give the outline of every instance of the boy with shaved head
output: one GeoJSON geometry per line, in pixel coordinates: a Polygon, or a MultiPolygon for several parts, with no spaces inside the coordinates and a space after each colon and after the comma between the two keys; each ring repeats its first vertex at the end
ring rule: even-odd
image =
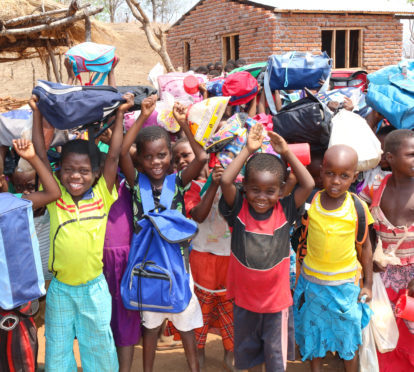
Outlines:
{"type": "Polygon", "coordinates": [[[362,341],[362,328],[369,322],[369,311],[364,303],[359,302],[363,295],[368,302],[371,298],[372,278],[372,254],[370,240],[366,238],[362,246],[361,262],[364,272],[364,281],[362,290],[358,285],[358,262],[355,241],[357,222],[356,202],[364,208],[368,224],[372,224],[374,221],[364,202],[357,200],[347,191],[356,178],[358,158],[357,153],[350,147],[343,145],[329,147],[324,156],[321,168],[321,176],[324,189],[316,194],[308,212],[309,219],[306,257],[303,262],[301,273],[294,296],[295,335],[303,360],[310,360],[312,371],[320,371],[322,363],[327,351],[336,351],[344,361],[346,372],[358,370],[358,348],[362,341]]]}

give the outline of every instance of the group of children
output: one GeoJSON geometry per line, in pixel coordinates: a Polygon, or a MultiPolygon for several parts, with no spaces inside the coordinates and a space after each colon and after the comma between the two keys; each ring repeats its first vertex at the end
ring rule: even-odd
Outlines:
{"type": "MultiPolygon", "coordinates": [[[[29,103],[33,111],[32,141],[20,139],[14,141],[13,148],[16,154],[30,163],[39,179],[40,189],[34,189],[31,178],[14,185],[24,198],[32,201],[34,211],[45,206],[50,219],[50,246],[48,268],[53,275],[46,296],[45,330],[46,348],[45,371],[75,371],[76,365],[73,350],[74,338],[78,340],[82,366],[85,371],[131,371],[134,348],[142,336],[144,372],[152,371],[158,339],[165,319],[169,319],[181,338],[189,369],[197,372],[204,363],[207,332],[217,327],[223,340],[225,369],[234,370],[249,370],[284,371],[288,360],[294,360],[296,343],[303,360],[310,360],[311,371],[320,371],[327,351],[337,352],[347,371],[358,371],[358,349],[362,342],[362,329],[369,323],[371,312],[367,304],[372,299],[372,271],[380,271],[391,302],[395,304],[414,276],[414,192],[414,131],[385,129],[384,158],[380,166],[384,172],[364,185],[363,194],[370,207],[349,191],[356,188],[358,155],[350,146],[338,145],[314,154],[308,170],[298,159],[282,137],[257,123],[249,130],[246,145],[226,169],[219,163],[210,164],[207,152],[194,138],[189,126],[186,107],[176,102],[172,112],[182,131],[182,137],[172,145],[169,133],[159,126],[142,127],[155,108],[157,95],[143,100],[139,117],[124,135],[123,117],[133,104],[133,95],[125,94],[125,102],[117,110],[106,156],[96,147],[92,150],[89,142],[79,138],[62,145],[58,169],[52,172],[47,154],[48,145],[45,141],[45,123],[37,106],[37,97],[33,95],[29,103]],[[188,263],[192,296],[186,309],[180,313],[126,310],[121,301],[120,284],[127,263],[131,237],[140,231],[144,213],[138,176],[143,173],[150,179],[155,206],[159,204],[164,181],[167,175],[176,171],[174,196],[171,207],[199,223],[199,234],[193,239],[190,257],[183,256],[183,264],[188,263]],[[299,225],[305,204],[308,216],[307,251],[295,289],[290,284],[291,228],[299,225]],[[373,263],[372,255],[380,238],[385,252],[399,243],[395,253],[401,260],[401,265],[382,267],[373,263]],[[362,206],[370,232],[358,243],[355,238],[358,224],[357,204],[362,206]],[[269,137],[272,148],[278,155],[260,152],[265,134],[269,137]],[[288,177],[297,183],[289,188],[288,177]],[[211,173],[211,184],[205,186],[211,173]]],[[[414,369],[413,341],[414,325],[399,318],[400,341],[393,352],[378,355],[381,371],[408,371],[414,369]]],[[[7,182],[0,167],[0,189],[7,192],[7,182]]]]}

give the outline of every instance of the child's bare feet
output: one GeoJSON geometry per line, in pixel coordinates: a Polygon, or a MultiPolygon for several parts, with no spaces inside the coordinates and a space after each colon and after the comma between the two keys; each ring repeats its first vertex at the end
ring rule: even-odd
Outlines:
{"type": "Polygon", "coordinates": [[[234,364],[234,353],[230,351],[226,350],[224,350],[224,356],[223,363],[226,370],[232,372],[237,372],[241,370],[236,369],[235,365],[234,364]]]}
{"type": "Polygon", "coordinates": [[[203,348],[199,349],[197,349],[199,363],[199,367],[202,368],[204,367],[205,361],[205,349],[203,348]]]}

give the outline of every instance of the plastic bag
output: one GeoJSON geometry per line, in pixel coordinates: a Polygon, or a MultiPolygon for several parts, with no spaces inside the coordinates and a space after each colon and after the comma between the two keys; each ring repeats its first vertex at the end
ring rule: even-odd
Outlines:
{"type": "Polygon", "coordinates": [[[159,92],[158,77],[164,74],[164,67],[158,62],[151,70],[148,75],[148,79],[159,92]]]}
{"type": "Polygon", "coordinates": [[[365,119],[356,114],[343,109],[336,114],[332,120],[332,130],[329,143],[329,147],[340,144],[347,145],[353,148],[358,153],[358,171],[365,171],[376,167],[380,161],[382,152],[380,142],[375,135],[367,123],[365,119]]]}
{"type": "Polygon", "coordinates": [[[394,350],[397,344],[399,336],[399,333],[397,325],[391,305],[383,283],[379,273],[373,273],[373,279],[372,296],[371,307],[374,313],[371,319],[371,323],[377,349],[382,353],[388,352],[394,350]]]}
{"type": "Polygon", "coordinates": [[[379,367],[375,343],[372,326],[372,321],[362,330],[362,343],[359,348],[359,358],[360,372],[379,372],[379,367]]]}

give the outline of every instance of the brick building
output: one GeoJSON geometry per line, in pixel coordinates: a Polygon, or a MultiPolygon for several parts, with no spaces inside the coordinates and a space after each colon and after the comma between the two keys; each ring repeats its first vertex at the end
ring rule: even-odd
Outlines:
{"type": "Polygon", "coordinates": [[[297,6],[299,0],[269,0],[257,1],[235,0],[200,0],[168,30],[167,45],[168,51],[175,68],[182,66],[184,70],[211,62],[242,58],[249,63],[265,61],[270,54],[280,54],[290,50],[316,52],[327,51],[334,61],[334,68],[361,68],[371,71],[399,61],[402,55],[403,29],[402,18],[413,18],[414,8],[407,4],[402,4],[397,7],[395,3],[382,0],[348,0],[345,5],[335,1],[307,0],[307,6],[297,6]]]}

